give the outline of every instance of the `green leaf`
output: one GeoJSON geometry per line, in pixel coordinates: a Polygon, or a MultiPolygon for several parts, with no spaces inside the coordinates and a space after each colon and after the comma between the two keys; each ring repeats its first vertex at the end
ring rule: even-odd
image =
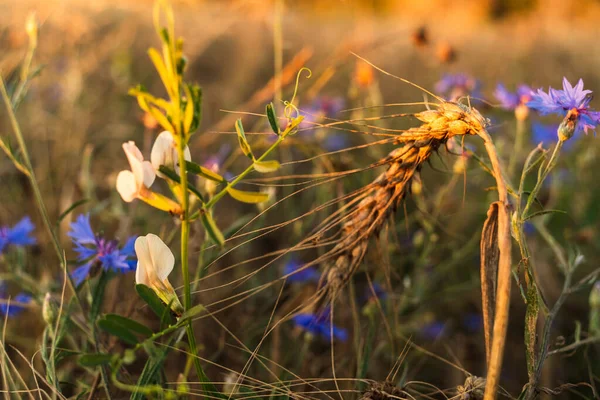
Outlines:
{"type": "Polygon", "coordinates": [[[57,225],[68,215],[76,208],[88,202],[90,200],[88,199],[82,199],[77,201],[70,206],[64,211],[60,214],[57,221],[57,225]]]}
{"type": "Polygon", "coordinates": [[[114,356],[110,354],[102,353],[88,353],[90,354],[85,354],[80,357],[78,361],[80,365],[87,367],[93,367],[110,363],[114,356]]]}
{"type": "Polygon", "coordinates": [[[139,341],[135,335],[125,327],[116,322],[112,320],[106,319],[99,319],[97,322],[98,326],[103,330],[117,337],[127,343],[131,345],[135,345],[139,343],[139,341]]]}
{"type": "Polygon", "coordinates": [[[272,102],[266,105],[266,114],[270,125],[273,132],[279,135],[281,131],[280,130],[276,115],[275,116],[274,106],[272,102]]]}
{"type": "Polygon", "coordinates": [[[168,325],[172,325],[174,321],[170,311],[164,303],[160,299],[152,289],[145,285],[141,284],[136,284],[136,290],[138,294],[148,305],[157,316],[161,319],[161,323],[168,325]]]}
{"type": "Polygon", "coordinates": [[[278,161],[274,160],[271,160],[267,161],[254,161],[253,165],[255,170],[260,173],[268,173],[273,172],[279,169],[280,168],[280,164],[278,161]]]}
{"type": "Polygon", "coordinates": [[[116,314],[106,314],[102,318],[118,324],[119,324],[134,333],[139,334],[145,337],[149,337],[153,334],[152,330],[144,325],[136,321],[120,315],[116,314]]]}
{"type": "Polygon", "coordinates": [[[567,214],[567,212],[562,210],[552,209],[550,210],[544,210],[535,212],[529,215],[525,218],[524,217],[524,221],[526,221],[539,216],[554,213],[567,214]]]}
{"type": "Polygon", "coordinates": [[[186,161],[186,167],[189,172],[201,176],[206,179],[214,181],[220,183],[225,183],[226,181],[224,177],[213,171],[190,161],[186,161]]]}
{"type": "Polygon", "coordinates": [[[185,319],[190,319],[197,315],[206,311],[206,308],[201,304],[199,304],[189,309],[182,314],[180,318],[180,322],[187,320],[185,319]]]}
{"type": "Polygon", "coordinates": [[[260,203],[268,200],[269,196],[267,193],[258,192],[254,192],[244,191],[232,188],[226,188],[227,192],[235,199],[241,202],[253,204],[260,203]]]}
{"type": "Polygon", "coordinates": [[[184,131],[186,134],[190,132],[194,116],[194,99],[191,92],[189,85],[184,85],[184,89],[186,96],[187,102],[185,107],[184,116],[184,131]]]}
{"type": "Polygon", "coordinates": [[[201,220],[208,234],[215,243],[220,246],[223,246],[225,239],[221,231],[220,231],[211,215],[207,212],[201,214],[201,220]]]}
{"type": "Polygon", "coordinates": [[[238,138],[239,144],[241,149],[244,154],[245,155],[251,159],[254,159],[250,146],[246,138],[244,130],[241,119],[238,119],[235,124],[235,126],[238,138]]]}

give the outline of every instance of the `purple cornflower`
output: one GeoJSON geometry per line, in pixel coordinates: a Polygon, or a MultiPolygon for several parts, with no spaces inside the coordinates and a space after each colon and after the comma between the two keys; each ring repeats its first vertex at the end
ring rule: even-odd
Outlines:
{"type": "Polygon", "coordinates": [[[75,251],[78,255],[77,260],[85,263],[73,271],[71,275],[76,286],[80,285],[90,273],[92,266],[100,264],[107,271],[126,272],[135,270],[136,266],[135,253],[134,247],[135,237],[129,238],[124,246],[119,249],[117,240],[107,240],[99,235],[95,235],[91,227],[89,214],[78,216],[75,222],[71,223],[71,230],[67,233],[72,240],[75,247],[75,251]]]}
{"type": "Polygon", "coordinates": [[[500,103],[501,107],[507,110],[515,110],[519,106],[527,104],[531,99],[533,95],[533,91],[529,86],[525,85],[518,85],[516,92],[509,92],[503,84],[499,83],[496,88],[494,95],[500,103]]]}
{"type": "Polygon", "coordinates": [[[290,275],[287,278],[288,282],[293,283],[297,283],[318,282],[320,278],[320,274],[316,268],[311,266],[312,267],[302,268],[303,264],[294,259],[292,259],[284,265],[283,272],[284,276],[290,275]]]}
{"type": "Polygon", "coordinates": [[[9,299],[4,282],[0,282],[0,314],[2,317],[6,316],[13,317],[21,313],[25,309],[25,305],[30,303],[32,299],[31,295],[22,292],[13,297],[9,299]]]}
{"type": "Polygon", "coordinates": [[[3,252],[4,248],[10,245],[21,246],[32,245],[36,243],[36,239],[30,236],[31,233],[35,228],[29,217],[24,217],[16,224],[12,228],[5,226],[0,227],[0,254],[3,252]]]}
{"type": "Polygon", "coordinates": [[[323,97],[318,97],[307,107],[301,110],[301,112],[304,118],[300,125],[301,128],[314,128],[316,124],[326,118],[333,118],[344,108],[345,102],[343,98],[339,97],[335,97],[321,96],[323,97]]]}
{"type": "Polygon", "coordinates": [[[457,74],[445,74],[440,81],[436,83],[435,88],[436,92],[440,94],[449,101],[456,101],[462,97],[469,96],[477,98],[481,97],[480,88],[481,84],[478,80],[466,74],[459,73],[457,74]]]}
{"type": "Polygon", "coordinates": [[[318,314],[311,313],[299,314],[293,317],[294,323],[303,330],[312,334],[329,340],[332,332],[333,334],[333,338],[343,342],[348,339],[348,332],[344,329],[330,324],[330,309],[327,307],[318,314]]]}
{"type": "Polygon", "coordinates": [[[341,133],[337,133],[333,134],[328,134],[325,138],[322,143],[323,148],[328,151],[337,151],[346,148],[348,144],[348,140],[347,136],[341,133]]]}
{"type": "Polygon", "coordinates": [[[571,137],[573,134],[583,131],[587,134],[588,129],[595,130],[600,121],[600,112],[594,111],[589,108],[589,104],[592,98],[592,91],[583,89],[584,82],[581,78],[574,88],[567,79],[563,77],[563,90],[557,90],[550,87],[547,93],[540,89],[532,95],[532,100],[527,103],[527,106],[538,111],[541,115],[556,114],[565,117],[559,131],[559,138],[564,141],[571,137]]]}

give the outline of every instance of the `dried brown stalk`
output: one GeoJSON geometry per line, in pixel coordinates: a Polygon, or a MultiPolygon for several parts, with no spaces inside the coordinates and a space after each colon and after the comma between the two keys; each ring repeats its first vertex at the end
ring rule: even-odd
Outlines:
{"type": "Polygon", "coordinates": [[[349,220],[341,227],[341,239],[328,255],[333,259],[323,276],[328,294],[333,298],[346,285],[359,266],[367,250],[370,239],[379,233],[389,217],[409,191],[411,181],[431,155],[450,138],[460,135],[474,135],[485,129],[487,122],[476,109],[456,103],[444,102],[437,109],[424,111],[414,116],[424,123],[420,127],[410,129],[398,137],[397,142],[405,145],[394,150],[384,159],[378,165],[389,165],[388,169],[380,175],[369,185],[371,189],[349,214],[349,220]]]}

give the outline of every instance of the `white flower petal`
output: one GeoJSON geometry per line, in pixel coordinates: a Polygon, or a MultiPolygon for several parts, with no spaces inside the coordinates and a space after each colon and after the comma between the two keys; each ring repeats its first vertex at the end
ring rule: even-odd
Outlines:
{"type": "Polygon", "coordinates": [[[145,187],[148,188],[152,185],[156,177],[156,174],[155,170],[150,162],[146,161],[145,160],[142,164],[143,174],[143,178],[142,182],[145,187]]]}
{"type": "Polygon", "coordinates": [[[133,141],[128,142],[123,144],[123,148],[125,152],[129,162],[132,171],[135,177],[136,182],[138,190],[141,188],[144,183],[144,177],[143,156],[133,141]]]}
{"type": "MultiPolygon", "coordinates": [[[[165,131],[159,134],[153,145],[151,152],[151,161],[152,165],[157,172],[162,164],[171,167],[173,163],[174,141],[171,132],[165,131]]],[[[163,177],[161,173],[159,176],[163,177]]]]}
{"type": "MultiPolygon", "coordinates": [[[[149,282],[144,264],[138,261],[136,271],[135,277],[136,281],[136,284],[142,284],[148,286],[149,286],[149,282]]],[[[137,238],[136,241],[137,243],[137,238]]]]}
{"type": "Polygon", "coordinates": [[[148,234],[146,237],[150,254],[152,261],[154,272],[160,281],[164,281],[173,270],[175,261],[173,254],[167,245],[157,236],[153,234],[148,234]]]}
{"type": "Polygon", "coordinates": [[[132,202],[136,198],[138,193],[138,189],[135,177],[132,172],[127,170],[123,170],[118,174],[116,184],[116,188],[119,193],[125,202],[132,202]]]}

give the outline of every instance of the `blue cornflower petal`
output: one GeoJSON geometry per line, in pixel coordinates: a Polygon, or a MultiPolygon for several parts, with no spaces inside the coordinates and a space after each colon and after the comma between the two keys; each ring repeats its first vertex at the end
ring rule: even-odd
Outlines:
{"type": "Polygon", "coordinates": [[[135,249],[134,245],[137,238],[136,236],[131,236],[133,237],[130,237],[122,248],[120,252],[124,255],[128,257],[134,257],[135,255],[135,249]]]}
{"type": "Polygon", "coordinates": [[[537,92],[534,92],[530,101],[526,104],[529,108],[537,110],[541,115],[545,115],[562,111],[562,107],[557,101],[554,96],[554,89],[549,90],[549,93],[544,92],[542,89],[538,89],[537,92]]]}
{"type": "Polygon", "coordinates": [[[323,143],[323,148],[328,151],[336,151],[341,150],[347,147],[348,143],[347,136],[342,134],[331,134],[327,135],[323,143]]]}
{"type": "Polygon", "coordinates": [[[89,214],[82,214],[77,217],[76,221],[70,224],[71,230],[67,233],[74,243],[87,244],[96,244],[96,237],[91,227],[90,222],[90,218],[89,214]]]}
{"type": "Polygon", "coordinates": [[[78,243],[80,242],[75,242],[75,245],[74,250],[78,255],[78,260],[81,261],[88,260],[89,258],[97,256],[99,250],[95,247],[92,248],[84,246],[85,245],[78,243]]]}
{"type": "Polygon", "coordinates": [[[290,275],[287,280],[292,283],[297,283],[316,282],[320,279],[320,275],[317,269],[313,267],[302,268],[304,265],[295,260],[292,260],[285,264],[283,271],[284,276],[286,275],[290,275]]]}
{"type": "Polygon", "coordinates": [[[75,269],[75,270],[71,272],[71,278],[73,279],[75,286],[79,286],[88,276],[90,272],[90,270],[95,260],[93,260],[89,262],[75,269]]]}
{"type": "MultiPolygon", "coordinates": [[[[28,304],[32,301],[32,296],[28,294],[24,293],[20,293],[10,300],[10,304],[8,303],[0,303],[0,313],[4,316],[13,317],[19,314],[25,309],[24,304],[28,304]],[[14,304],[18,302],[20,304],[14,304]]],[[[5,297],[3,300],[7,300],[5,297]]]]}
{"type": "Polygon", "coordinates": [[[17,245],[18,246],[31,245],[36,243],[36,239],[29,236],[35,228],[29,217],[24,217],[12,228],[8,230],[6,239],[9,244],[17,245]]]}
{"type": "Polygon", "coordinates": [[[117,248],[109,253],[98,257],[102,264],[105,270],[110,271],[117,271],[124,272],[129,271],[130,268],[128,263],[126,261],[127,256],[121,254],[117,248]]]}
{"type": "Polygon", "coordinates": [[[480,81],[466,74],[460,73],[458,74],[445,74],[440,81],[436,83],[435,88],[436,92],[442,94],[447,99],[451,101],[455,101],[464,96],[468,95],[476,98],[481,97],[480,88],[480,81]]]}
{"type": "Polygon", "coordinates": [[[542,143],[546,144],[558,141],[558,136],[557,132],[558,128],[558,124],[544,124],[537,122],[532,122],[532,137],[534,144],[542,143]]]}
{"type": "Polygon", "coordinates": [[[317,318],[314,314],[298,314],[292,318],[295,324],[300,327],[306,331],[315,335],[319,335],[321,332],[317,318]]]}

